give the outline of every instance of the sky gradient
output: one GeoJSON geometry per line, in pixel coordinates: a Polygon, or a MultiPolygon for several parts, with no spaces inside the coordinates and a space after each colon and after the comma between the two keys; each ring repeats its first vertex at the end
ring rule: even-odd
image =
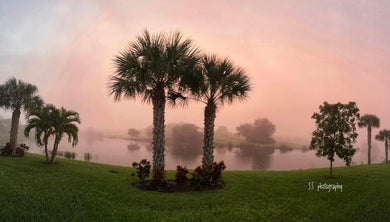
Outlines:
{"type": "MultiPolygon", "coordinates": [[[[363,114],[368,113],[375,114],[381,118],[381,128],[390,128],[390,13],[390,1],[357,0],[351,1],[198,1],[12,1],[0,1],[0,83],[13,76],[38,86],[40,94],[46,102],[78,111],[82,120],[82,128],[91,127],[125,132],[129,127],[142,128],[152,124],[152,106],[131,99],[116,103],[108,93],[107,83],[110,75],[114,74],[113,58],[140,34],[146,28],[152,32],[180,30],[206,53],[215,53],[220,56],[229,58],[245,69],[253,84],[253,89],[247,101],[223,107],[217,113],[216,125],[227,125],[232,131],[239,123],[250,122],[259,117],[268,117],[276,126],[278,136],[309,138],[315,123],[310,117],[325,100],[331,103],[355,101],[363,114]]],[[[202,127],[203,121],[203,104],[190,103],[185,109],[166,109],[166,122],[190,122],[202,127]]],[[[3,116],[10,116],[9,112],[0,111],[3,116]]]]}

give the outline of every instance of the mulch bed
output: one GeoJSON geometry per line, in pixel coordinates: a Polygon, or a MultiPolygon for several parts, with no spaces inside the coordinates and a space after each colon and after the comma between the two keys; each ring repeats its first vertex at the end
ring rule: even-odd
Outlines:
{"type": "Polygon", "coordinates": [[[179,185],[176,184],[175,180],[167,180],[163,182],[158,183],[158,182],[151,180],[147,180],[145,181],[141,181],[135,182],[134,181],[133,186],[141,190],[151,191],[166,192],[164,193],[181,192],[197,191],[212,190],[221,189],[224,187],[224,183],[220,183],[216,185],[207,185],[209,186],[199,184],[195,184],[187,183],[179,185]]]}

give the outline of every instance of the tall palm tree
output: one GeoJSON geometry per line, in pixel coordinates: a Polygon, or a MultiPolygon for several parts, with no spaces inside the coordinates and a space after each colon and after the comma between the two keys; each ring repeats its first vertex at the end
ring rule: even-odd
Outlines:
{"type": "Polygon", "coordinates": [[[55,156],[57,155],[58,146],[64,135],[64,134],[68,136],[68,142],[72,144],[73,148],[78,142],[78,134],[79,130],[75,123],[81,123],[78,113],[74,111],[70,111],[63,108],[58,109],[53,106],[49,107],[51,113],[50,118],[51,125],[53,129],[55,138],[53,146],[52,156],[49,162],[51,164],[53,164],[55,156]]]}
{"type": "MultiPolygon", "coordinates": [[[[214,161],[213,153],[214,147],[214,121],[215,123],[217,109],[227,103],[232,103],[236,100],[242,100],[246,99],[251,88],[248,78],[242,68],[236,67],[233,64],[230,60],[226,58],[224,59],[218,58],[214,55],[203,55],[198,70],[198,75],[202,77],[198,79],[201,81],[191,86],[192,93],[195,97],[193,99],[206,105],[204,112],[204,128],[203,151],[202,166],[205,168],[209,167],[214,161]]],[[[178,99],[183,99],[190,98],[192,97],[185,97],[180,94],[171,93],[169,98],[174,101],[178,99]]]]}
{"type": "Polygon", "coordinates": [[[133,98],[140,97],[144,103],[152,103],[153,109],[153,173],[154,177],[157,170],[164,172],[165,163],[164,158],[165,136],[165,113],[166,97],[168,92],[173,90],[178,91],[184,90],[190,82],[186,82],[189,78],[181,78],[184,76],[195,75],[194,69],[199,60],[198,51],[193,45],[191,39],[183,39],[181,32],[176,32],[168,34],[162,32],[151,36],[146,29],[142,35],[138,36],[135,42],[131,43],[128,49],[121,52],[114,60],[116,71],[109,84],[110,94],[113,94],[116,101],[120,100],[122,96],[126,98],[133,98]]]}
{"type": "Polygon", "coordinates": [[[380,141],[384,141],[385,143],[385,159],[386,163],[390,162],[388,160],[388,151],[390,139],[390,130],[383,129],[385,130],[381,130],[377,136],[376,134],[376,139],[380,141]]]}
{"type": "Polygon", "coordinates": [[[43,103],[42,99],[37,95],[38,90],[36,86],[22,81],[13,77],[8,79],[4,84],[0,85],[0,107],[7,109],[12,110],[12,122],[10,132],[10,143],[13,150],[13,156],[16,152],[15,146],[17,142],[17,134],[21,111],[27,112],[33,109],[42,105],[43,103]]]}
{"type": "Polygon", "coordinates": [[[358,124],[359,127],[367,127],[367,131],[368,149],[368,164],[371,164],[371,148],[372,128],[379,128],[380,126],[380,120],[377,116],[370,114],[364,114],[366,115],[362,116],[358,124]]]}
{"type": "Polygon", "coordinates": [[[30,132],[34,127],[35,129],[35,139],[38,146],[44,146],[46,158],[46,161],[49,162],[49,158],[47,146],[48,146],[48,140],[50,136],[55,134],[54,128],[52,126],[52,110],[55,109],[53,105],[46,105],[42,107],[43,108],[33,110],[28,114],[28,118],[26,127],[24,131],[25,137],[29,137],[30,132]]]}

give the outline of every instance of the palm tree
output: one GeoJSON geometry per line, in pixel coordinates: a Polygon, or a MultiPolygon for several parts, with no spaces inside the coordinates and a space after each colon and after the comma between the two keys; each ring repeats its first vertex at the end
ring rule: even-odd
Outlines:
{"type": "Polygon", "coordinates": [[[366,115],[362,116],[358,124],[359,127],[367,127],[367,131],[368,147],[368,164],[371,164],[371,140],[372,128],[379,128],[380,126],[380,120],[377,116],[369,114],[364,114],[366,115]]]}
{"type": "Polygon", "coordinates": [[[7,109],[12,110],[12,122],[10,132],[10,143],[13,150],[13,156],[16,152],[15,146],[17,142],[17,135],[19,123],[20,116],[22,110],[27,112],[42,105],[43,103],[42,99],[37,95],[38,90],[36,86],[22,81],[13,77],[8,79],[4,84],[0,85],[0,107],[7,109]]]}
{"type": "Polygon", "coordinates": [[[390,140],[390,130],[383,129],[385,130],[381,130],[377,136],[376,134],[376,139],[380,141],[384,141],[385,143],[385,159],[386,163],[390,162],[388,160],[388,148],[390,140]]]}
{"type": "Polygon", "coordinates": [[[138,36],[135,42],[131,43],[128,49],[120,53],[114,60],[116,71],[109,84],[110,94],[113,94],[116,101],[120,100],[122,96],[126,98],[133,98],[140,97],[144,103],[152,103],[153,109],[153,176],[157,175],[156,171],[163,173],[165,165],[164,158],[165,136],[165,114],[166,96],[169,91],[184,91],[190,82],[183,81],[191,78],[181,78],[184,76],[195,75],[194,68],[199,61],[198,50],[193,47],[192,40],[183,38],[180,32],[168,34],[162,32],[155,35],[150,35],[146,29],[142,35],[138,36]]]}
{"type": "MultiPolygon", "coordinates": [[[[198,70],[201,81],[197,84],[193,84],[191,89],[194,96],[195,96],[194,100],[204,103],[206,106],[204,112],[204,130],[202,168],[210,167],[214,160],[213,154],[214,144],[214,121],[215,123],[217,109],[227,103],[232,103],[237,99],[241,101],[248,97],[248,93],[251,89],[248,77],[245,74],[244,70],[238,67],[234,67],[233,63],[228,58],[222,59],[218,58],[214,55],[209,56],[205,55],[202,57],[200,66],[198,70]]],[[[191,98],[192,97],[185,97],[180,94],[171,93],[170,98],[171,100],[191,98]]]]}
{"type": "Polygon", "coordinates": [[[46,105],[42,107],[43,108],[33,110],[28,114],[28,118],[26,127],[24,131],[25,136],[28,137],[30,133],[31,129],[35,128],[35,139],[38,146],[44,146],[46,158],[46,161],[49,162],[49,158],[47,146],[48,146],[48,140],[50,136],[55,134],[54,128],[52,126],[52,110],[56,108],[52,105],[46,105]]]}
{"type": "Polygon", "coordinates": [[[53,106],[49,107],[51,114],[50,120],[53,131],[55,137],[52,154],[49,164],[53,164],[55,156],[57,155],[58,146],[65,133],[68,137],[68,142],[72,144],[73,148],[78,142],[78,134],[79,128],[73,123],[81,123],[78,112],[73,111],[69,111],[64,108],[58,109],[53,106]]]}

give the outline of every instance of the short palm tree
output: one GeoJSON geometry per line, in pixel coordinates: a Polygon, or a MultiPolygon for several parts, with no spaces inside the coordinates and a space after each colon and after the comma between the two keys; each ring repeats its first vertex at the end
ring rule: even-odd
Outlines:
{"type": "Polygon", "coordinates": [[[49,108],[51,113],[50,116],[50,120],[53,131],[55,137],[52,154],[49,163],[53,164],[55,156],[57,155],[58,146],[64,135],[68,135],[68,142],[75,146],[78,142],[78,134],[79,130],[75,123],[81,123],[78,112],[73,111],[69,111],[62,107],[62,108],[58,109],[53,106],[49,108]]]}
{"type": "Polygon", "coordinates": [[[12,120],[10,134],[10,143],[13,150],[13,156],[16,152],[15,146],[17,142],[17,135],[21,111],[27,112],[42,105],[43,103],[42,99],[37,95],[38,90],[36,86],[24,82],[13,77],[7,80],[4,84],[0,85],[0,107],[7,109],[12,110],[12,120]]]}
{"type": "Polygon", "coordinates": [[[48,146],[48,141],[49,137],[55,134],[54,128],[52,126],[52,110],[56,108],[52,105],[45,105],[38,109],[33,110],[28,114],[28,118],[26,127],[24,131],[25,137],[29,137],[30,132],[34,127],[35,129],[35,140],[38,146],[44,146],[46,158],[46,161],[49,162],[49,158],[47,146],[48,146]]]}
{"type": "MultiPolygon", "coordinates": [[[[198,75],[201,76],[200,83],[193,84],[192,92],[195,97],[194,99],[205,104],[206,106],[204,112],[204,133],[202,166],[205,168],[210,166],[214,160],[213,154],[214,146],[214,121],[215,123],[217,109],[227,103],[232,103],[236,100],[242,100],[246,99],[251,88],[249,81],[249,79],[242,68],[235,67],[231,61],[227,58],[223,59],[218,58],[214,55],[204,55],[202,57],[200,65],[198,69],[198,75]]],[[[178,94],[171,94],[170,98],[173,100],[184,97],[178,94]]]]}
{"type": "Polygon", "coordinates": [[[126,98],[133,98],[140,97],[144,103],[152,103],[153,109],[153,173],[155,177],[157,170],[164,172],[165,163],[164,159],[165,135],[165,113],[166,97],[169,91],[180,91],[185,89],[190,82],[185,82],[190,78],[181,78],[184,76],[195,74],[194,69],[199,60],[198,51],[193,45],[191,39],[183,39],[181,32],[172,33],[168,35],[164,33],[159,33],[155,35],[150,35],[146,29],[142,35],[138,36],[135,42],[131,43],[128,49],[120,53],[114,60],[116,71],[109,84],[110,91],[116,101],[120,100],[122,96],[126,98]]]}
{"type": "Polygon", "coordinates": [[[385,130],[381,130],[377,136],[376,134],[376,139],[380,141],[384,141],[385,143],[385,159],[386,163],[390,162],[388,160],[388,151],[390,139],[390,130],[383,129],[385,130]]]}
{"type": "Polygon", "coordinates": [[[371,164],[371,148],[372,128],[379,128],[380,126],[380,120],[377,116],[370,114],[366,114],[362,116],[358,124],[359,127],[367,127],[367,131],[368,149],[368,164],[371,164]]]}

